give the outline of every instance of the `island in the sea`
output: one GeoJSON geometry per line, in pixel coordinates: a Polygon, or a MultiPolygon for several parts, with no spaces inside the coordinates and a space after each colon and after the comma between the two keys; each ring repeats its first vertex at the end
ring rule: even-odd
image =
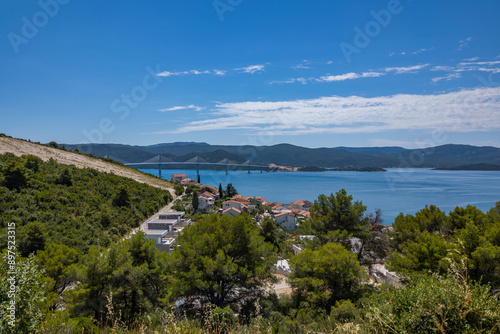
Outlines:
{"type": "Polygon", "coordinates": [[[500,165],[484,163],[478,163],[476,164],[471,164],[458,166],[454,167],[436,168],[433,170],[445,170],[466,171],[500,171],[500,165]]]}
{"type": "Polygon", "coordinates": [[[365,167],[353,168],[355,167],[347,168],[326,168],[314,166],[307,166],[305,167],[296,168],[298,169],[295,171],[303,172],[315,172],[336,171],[346,171],[365,172],[386,172],[387,170],[383,168],[377,167],[365,167]]]}
{"type": "Polygon", "coordinates": [[[383,168],[379,167],[361,167],[357,168],[341,168],[327,169],[330,171],[347,171],[366,172],[386,172],[387,170],[383,168]]]}

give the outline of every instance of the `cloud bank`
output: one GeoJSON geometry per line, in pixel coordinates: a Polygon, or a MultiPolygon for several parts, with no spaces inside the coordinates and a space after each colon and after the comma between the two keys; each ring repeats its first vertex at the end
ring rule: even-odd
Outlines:
{"type": "Polygon", "coordinates": [[[467,132],[500,130],[500,87],[480,88],[441,94],[419,95],[402,94],[367,98],[356,96],[343,97],[334,96],[311,99],[270,102],[253,101],[232,103],[218,103],[212,112],[204,115],[210,119],[191,121],[175,130],[162,133],[185,133],[197,131],[241,129],[246,129],[251,133],[264,133],[276,135],[297,135],[317,133],[374,133],[391,130],[439,130],[447,132],[467,132]]]}

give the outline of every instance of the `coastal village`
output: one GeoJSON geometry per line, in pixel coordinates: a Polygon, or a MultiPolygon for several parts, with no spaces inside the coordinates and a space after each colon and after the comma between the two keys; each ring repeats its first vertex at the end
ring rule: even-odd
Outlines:
{"type": "Polygon", "coordinates": [[[171,252],[175,240],[182,229],[192,224],[191,218],[186,218],[186,211],[195,211],[199,213],[217,213],[221,215],[236,216],[245,213],[250,214],[257,223],[267,217],[271,218],[287,231],[295,231],[301,221],[310,219],[309,208],[314,204],[306,200],[298,200],[288,204],[283,203],[269,202],[265,198],[256,196],[244,196],[236,194],[222,202],[223,195],[214,187],[198,183],[193,179],[188,178],[186,174],[173,174],[170,181],[181,185],[186,189],[196,189],[198,204],[197,208],[193,208],[193,199],[187,201],[186,194],[180,195],[169,208],[159,212],[152,218],[142,224],[141,229],[145,234],[147,238],[153,239],[158,248],[163,251],[171,252]],[[176,210],[172,208],[183,208],[185,210],[176,210]]]}
{"type": "MultiPolygon", "coordinates": [[[[237,216],[245,213],[250,215],[256,224],[260,224],[264,219],[269,218],[279,224],[283,230],[292,233],[299,227],[301,223],[311,218],[309,209],[312,207],[313,203],[307,200],[300,199],[288,204],[286,203],[269,202],[265,198],[257,196],[243,196],[237,193],[227,198],[224,193],[213,187],[199,183],[194,179],[188,178],[186,174],[171,174],[171,183],[183,186],[183,192],[170,204],[141,225],[140,230],[146,234],[146,238],[154,240],[156,247],[161,251],[171,253],[174,249],[176,240],[182,230],[193,223],[191,216],[188,212],[202,214],[216,213],[220,215],[231,216],[237,216]],[[197,208],[193,206],[194,195],[197,197],[197,208]]],[[[399,285],[399,279],[394,273],[389,271],[381,264],[375,264],[370,269],[370,274],[375,281],[399,285]]],[[[288,276],[290,272],[290,266],[286,259],[280,258],[275,265],[275,273],[279,275],[288,276]]],[[[306,239],[315,237],[307,235],[296,235],[295,242],[291,245],[294,256],[302,251],[301,242],[306,239]]],[[[358,241],[355,237],[351,241],[353,251],[356,252],[359,246],[357,245],[358,241]]],[[[289,292],[289,287],[283,278],[278,286],[284,286],[283,290],[289,292]]],[[[385,230],[392,227],[387,225],[380,225],[385,230]]],[[[228,188],[232,188],[231,183],[228,188]]]]}
{"type": "MultiPolygon", "coordinates": [[[[146,238],[154,240],[156,246],[159,250],[171,253],[175,246],[175,241],[182,230],[193,223],[192,219],[185,212],[210,213],[216,213],[220,215],[235,216],[245,213],[249,214],[257,224],[267,217],[272,219],[286,231],[294,232],[301,222],[310,219],[309,208],[314,204],[306,200],[297,200],[289,204],[283,203],[269,202],[265,198],[257,196],[243,196],[238,193],[223,201],[224,196],[214,187],[199,183],[194,179],[188,178],[186,174],[172,174],[171,182],[181,185],[184,189],[183,193],[169,205],[141,225],[140,230],[146,234],[146,238]],[[193,195],[197,196],[198,201],[197,209],[193,208],[193,195]],[[192,193],[193,188],[197,191],[192,193]],[[191,199],[187,198],[190,193],[191,199]]],[[[290,268],[286,259],[280,259],[276,264],[276,273],[287,276],[290,272],[290,268]]],[[[302,251],[300,244],[293,244],[293,252],[296,254],[302,251]]]]}

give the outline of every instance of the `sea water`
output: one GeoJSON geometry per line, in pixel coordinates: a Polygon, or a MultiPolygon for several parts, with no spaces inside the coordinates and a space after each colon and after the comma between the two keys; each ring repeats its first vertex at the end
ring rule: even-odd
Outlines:
{"type": "MultiPolygon", "coordinates": [[[[239,193],[245,196],[261,196],[271,202],[289,203],[301,199],[308,200],[312,202],[321,194],[329,195],[343,188],[356,200],[360,201],[367,206],[367,213],[373,212],[377,209],[381,209],[385,224],[392,224],[399,213],[408,214],[414,214],[427,205],[434,204],[444,211],[448,212],[454,210],[456,206],[464,207],[470,204],[485,212],[495,205],[500,199],[500,172],[494,171],[439,171],[428,169],[388,169],[388,172],[343,172],[339,171],[317,172],[267,172],[253,171],[249,174],[245,171],[230,171],[227,176],[224,171],[200,170],[201,183],[218,188],[220,182],[224,188],[228,183],[232,183],[239,193]]],[[[162,170],[162,177],[169,180],[172,173],[184,173],[190,178],[196,179],[196,170],[162,170]]],[[[158,176],[158,170],[148,169],[140,170],[158,176]]]]}

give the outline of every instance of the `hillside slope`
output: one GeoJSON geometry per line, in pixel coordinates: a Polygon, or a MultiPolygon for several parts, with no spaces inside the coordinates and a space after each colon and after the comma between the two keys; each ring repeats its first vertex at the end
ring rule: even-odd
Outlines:
{"type": "Polygon", "coordinates": [[[171,189],[172,185],[167,181],[162,180],[146,174],[134,169],[110,163],[91,157],[42,145],[8,137],[0,137],[0,154],[9,153],[19,156],[30,154],[40,157],[43,161],[47,161],[51,158],[57,162],[63,164],[76,166],[78,168],[90,168],[98,171],[115,174],[115,175],[129,178],[139,182],[163,189],[171,189]]]}
{"type": "MultiPolygon", "coordinates": [[[[416,167],[444,168],[455,167],[465,165],[482,163],[500,165],[500,149],[495,147],[490,147],[486,146],[482,147],[467,145],[448,144],[424,149],[406,150],[406,151],[389,155],[395,159],[407,163],[411,163],[411,166],[416,167]]],[[[403,167],[407,167],[402,163],[403,167]]]]}

